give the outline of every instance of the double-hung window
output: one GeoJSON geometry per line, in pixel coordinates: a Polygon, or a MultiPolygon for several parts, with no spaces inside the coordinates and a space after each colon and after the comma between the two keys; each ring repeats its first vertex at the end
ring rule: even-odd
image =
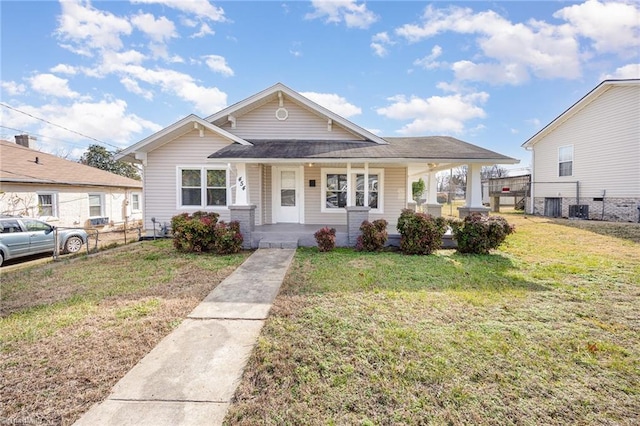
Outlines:
{"type": "Polygon", "coordinates": [[[57,205],[56,194],[52,193],[38,193],[38,206],[39,216],[57,216],[57,205]]]}
{"type": "Polygon", "coordinates": [[[88,194],[89,206],[89,217],[99,217],[103,215],[104,198],[102,194],[88,194]]]}
{"type": "Polygon", "coordinates": [[[179,207],[223,207],[228,205],[228,174],[226,168],[188,167],[178,168],[179,192],[179,198],[178,203],[179,207]]]}
{"type": "Polygon", "coordinates": [[[350,188],[348,185],[349,180],[345,169],[322,169],[322,186],[323,190],[322,207],[322,211],[327,212],[340,211],[349,205],[349,201],[351,206],[369,206],[373,212],[382,213],[382,185],[383,171],[380,169],[373,169],[368,172],[368,181],[365,183],[365,175],[364,171],[360,169],[351,171],[350,188]],[[365,200],[365,193],[368,198],[365,200]]]}
{"type": "Polygon", "coordinates": [[[140,211],[140,194],[138,193],[132,193],[131,196],[131,210],[134,211],[140,211]]]}
{"type": "Polygon", "coordinates": [[[573,146],[569,145],[570,146],[563,146],[559,147],[558,152],[559,176],[573,176],[573,146]]]}

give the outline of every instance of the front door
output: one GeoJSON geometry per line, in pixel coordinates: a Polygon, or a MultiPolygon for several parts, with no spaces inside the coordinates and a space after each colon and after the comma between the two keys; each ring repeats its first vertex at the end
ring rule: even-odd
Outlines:
{"type": "Polygon", "coordinates": [[[300,173],[298,168],[274,168],[274,210],[275,222],[282,223],[300,223],[300,188],[299,177],[300,173]]]}

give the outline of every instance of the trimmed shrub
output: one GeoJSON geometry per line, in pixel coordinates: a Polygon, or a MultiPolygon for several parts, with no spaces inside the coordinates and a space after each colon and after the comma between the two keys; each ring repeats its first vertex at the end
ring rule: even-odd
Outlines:
{"type": "Polygon", "coordinates": [[[238,222],[232,222],[228,224],[224,222],[218,222],[219,213],[197,211],[192,214],[184,213],[172,217],[171,223],[173,238],[173,245],[178,251],[185,252],[213,252],[217,254],[224,254],[237,253],[242,249],[243,237],[240,231],[240,226],[238,222]]]}
{"type": "Polygon", "coordinates": [[[219,214],[211,212],[196,211],[193,214],[185,213],[172,217],[171,222],[174,246],[178,251],[187,252],[198,252],[209,251],[213,244],[215,237],[214,229],[218,221],[219,214]]]}
{"type": "Polygon", "coordinates": [[[419,254],[423,255],[430,254],[442,246],[442,238],[447,228],[447,223],[445,219],[440,217],[434,217],[428,214],[415,212],[409,209],[404,209],[398,221],[397,228],[401,235],[400,246],[401,251],[406,254],[419,254]]]}
{"type": "Polygon", "coordinates": [[[314,236],[316,240],[318,248],[320,252],[327,252],[333,250],[335,247],[336,233],[336,229],[326,226],[315,232],[314,236]]]}
{"type": "Polygon", "coordinates": [[[495,249],[501,245],[509,234],[515,232],[515,227],[509,224],[506,219],[500,216],[486,216],[478,213],[474,213],[466,217],[462,221],[458,220],[450,221],[454,237],[457,242],[457,251],[461,253],[488,254],[490,250],[495,249]]]}
{"type": "Polygon", "coordinates": [[[241,251],[243,242],[243,237],[240,231],[240,223],[237,221],[233,221],[228,224],[222,221],[215,225],[214,232],[214,240],[212,248],[213,252],[217,254],[233,254],[241,251]]]}
{"type": "Polygon", "coordinates": [[[372,223],[367,220],[363,221],[359,229],[362,234],[358,237],[356,245],[356,250],[361,251],[381,251],[388,239],[388,233],[386,229],[388,224],[387,220],[379,219],[372,223]]]}

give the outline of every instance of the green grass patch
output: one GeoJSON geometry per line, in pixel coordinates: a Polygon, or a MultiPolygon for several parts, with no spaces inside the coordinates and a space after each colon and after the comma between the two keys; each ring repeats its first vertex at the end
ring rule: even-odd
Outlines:
{"type": "Polygon", "coordinates": [[[567,226],[546,219],[507,214],[508,220],[516,225],[516,231],[500,249],[487,256],[465,256],[442,250],[429,257],[407,256],[394,252],[372,254],[343,249],[321,254],[313,249],[299,249],[249,364],[225,423],[229,424],[526,424],[634,424],[640,422],[640,327],[636,308],[640,305],[639,245],[619,236],[619,231],[606,232],[567,226]]]}

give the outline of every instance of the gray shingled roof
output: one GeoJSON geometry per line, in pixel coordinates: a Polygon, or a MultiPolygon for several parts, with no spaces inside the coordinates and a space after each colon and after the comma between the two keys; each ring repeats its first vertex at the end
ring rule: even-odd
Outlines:
{"type": "Polygon", "coordinates": [[[492,162],[498,162],[503,161],[507,163],[516,162],[513,158],[470,144],[452,137],[442,136],[431,136],[429,137],[393,137],[383,138],[390,144],[384,145],[366,141],[331,141],[309,140],[249,140],[251,146],[234,143],[210,155],[210,159],[353,159],[397,160],[402,159],[435,160],[488,160],[492,162]]]}

